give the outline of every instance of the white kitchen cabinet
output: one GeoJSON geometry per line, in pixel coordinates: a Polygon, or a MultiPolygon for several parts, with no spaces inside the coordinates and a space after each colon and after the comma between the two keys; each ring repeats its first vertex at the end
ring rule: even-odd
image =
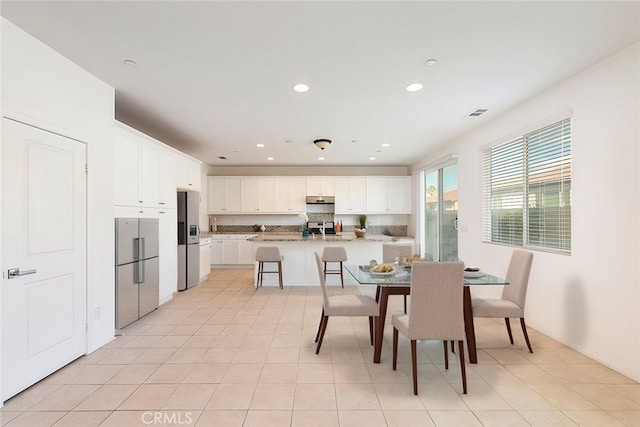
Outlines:
{"type": "Polygon", "coordinates": [[[211,265],[221,264],[224,265],[232,264],[236,264],[236,241],[233,235],[214,235],[211,239],[211,265]]]}
{"type": "Polygon", "coordinates": [[[114,144],[114,202],[116,205],[129,206],[137,206],[141,205],[139,196],[140,158],[140,154],[139,139],[121,129],[116,128],[114,144]]]}
{"type": "Polygon", "coordinates": [[[201,281],[210,273],[211,265],[211,238],[205,237],[200,239],[200,261],[199,268],[200,272],[199,276],[201,281]]]}
{"type": "Polygon", "coordinates": [[[201,166],[199,162],[189,157],[178,154],[176,156],[176,187],[185,190],[200,191],[201,189],[201,166]]]}
{"type": "Polygon", "coordinates": [[[159,206],[159,159],[158,148],[146,141],[140,141],[140,168],[139,191],[140,203],[144,206],[159,206]]]}
{"type": "Polygon", "coordinates": [[[241,202],[241,212],[246,213],[272,213],[276,211],[275,202],[275,179],[270,177],[242,177],[241,182],[240,196],[241,202]]]}
{"type": "Polygon", "coordinates": [[[236,241],[236,263],[244,265],[250,264],[254,264],[255,260],[255,257],[253,249],[253,242],[246,240],[247,237],[236,241]]]}
{"type": "Polygon", "coordinates": [[[253,243],[246,240],[255,235],[235,234],[220,234],[211,236],[211,250],[210,263],[213,265],[221,265],[254,264],[253,243]]]}
{"type": "Polygon", "coordinates": [[[306,196],[335,196],[335,177],[306,177],[306,196]]]}
{"type": "Polygon", "coordinates": [[[241,213],[241,181],[239,177],[219,177],[207,176],[208,213],[213,214],[218,214],[241,213]]]}
{"type": "Polygon", "coordinates": [[[360,214],[365,213],[367,208],[366,199],[366,186],[367,182],[364,177],[337,177],[335,180],[335,214],[360,214]]]}
{"type": "Polygon", "coordinates": [[[114,193],[115,205],[130,206],[175,208],[176,204],[175,165],[172,153],[158,142],[134,131],[126,129],[123,124],[116,127],[114,146],[114,169],[114,193]]]}
{"type": "Polygon", "coordinates": [[[306,211],[306,183],[304,178],[300,177],[280,177],[275,179],[275,206],[276,212],[285,213],[292,213],[292,214],[304,212],[306,211]]]}
{"type": "Polygon", "coordinates": [[[160,149],[158,153],[158,167],[159,171],[158,178],[158,202],[161,207],[170,208],[177,208],[176,183],[176,167],[175,158],[172,153],[167,150],[160,149]]]}
{"type": "Polygon", "coordinates": [[[371,214],[378,214],[382,213],[389,214],[410,214],[410,177],[398,176],[391,176],[389,177],[368,177],[366,180],[366,213],[371,214]]]}
{"type": "Polygon", "coordinates": [[[178,268],[177,265],[177,209],[169,209],[142,207],[114,206],[114,218],[158,218],[159,222],[159,301],[161,305],[172,298],[173,293],[177,291],[178,268]]]}

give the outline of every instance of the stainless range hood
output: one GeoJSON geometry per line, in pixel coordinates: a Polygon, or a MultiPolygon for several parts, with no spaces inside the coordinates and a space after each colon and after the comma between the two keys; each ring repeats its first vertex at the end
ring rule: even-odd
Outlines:
{"type": "Polygon", "coordinates": [[[306,199],[306,204],[335,204],[335,197],[333,196],[307,196],[306,199]]]}

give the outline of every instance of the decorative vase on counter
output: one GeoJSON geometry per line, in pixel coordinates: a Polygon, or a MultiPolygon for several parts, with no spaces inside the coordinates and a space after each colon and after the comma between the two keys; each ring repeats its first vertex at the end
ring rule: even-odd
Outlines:
{"type": "Polygon", "coordinates": [[[308,237],[309,235],[309,231],[308,229],[304,229],[303,231],[302,229],[302,237],[308,237]]]}
{"type": "Polygon", "coordinates": [[[367,230],[363,228],[361,229],[355,228],[354,231],[354,235],[355,233],[356,237],[361,238],[365,236],[366,231],[367,230]]]}

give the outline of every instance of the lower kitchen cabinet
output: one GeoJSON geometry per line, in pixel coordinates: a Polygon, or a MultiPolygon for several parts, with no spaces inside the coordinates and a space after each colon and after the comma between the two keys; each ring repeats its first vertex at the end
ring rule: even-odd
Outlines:
{"type": "Polygon", "coordinates": [[[211,255],[210,260],[212,266],[221,265],[253,264],[253,247],[252,242],[246,240],[254,235],[240,235],[228,234],[226,235],[213,235],[211,238],[211,255]]]}
{"type": "Polygon", "coordinates": [[[200,261],[199,265],[200,269],[199,277],[201,282],[210,272],[211,266],[211,238],[208,237],[200,239],[200,261]]]}

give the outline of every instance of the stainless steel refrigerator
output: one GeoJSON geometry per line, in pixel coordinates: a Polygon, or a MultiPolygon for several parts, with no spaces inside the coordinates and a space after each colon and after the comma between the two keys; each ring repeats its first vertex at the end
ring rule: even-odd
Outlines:
{"type": "Polygon", "coordinates": [[[200,198],[198,192],[190,191],[179,191],[177,195],[178,240],[178,290],[182,291],[199,284],[199,260],[200,256],[199,235],[199,208],[200,198]]]}
{"type": "Polygon", "coordinates": [[[159,304],[159,219],[115,218],[116,260],[116,328],[120,329],[139,319],[157,308],[159,304]]]}

